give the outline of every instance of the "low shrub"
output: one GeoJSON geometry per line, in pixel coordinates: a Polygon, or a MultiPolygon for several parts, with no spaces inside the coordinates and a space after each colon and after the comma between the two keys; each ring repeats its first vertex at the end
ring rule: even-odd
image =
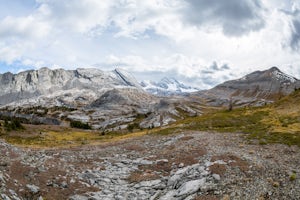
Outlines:
{"type": "Polygon", "coordinates": [[[24,128],[20,121],[18,119],[14,118],[10,121],[6,120],[4,122],[4,127],[6,131],[24,130],[24,128]]]}
{"type": "Polygon", "coordinates": [[[88,123],[84,123],[80,121],[72,121],[71,120],[70,125],[72,128],[87,129],[91,129],[91,127],[88,123]]]}

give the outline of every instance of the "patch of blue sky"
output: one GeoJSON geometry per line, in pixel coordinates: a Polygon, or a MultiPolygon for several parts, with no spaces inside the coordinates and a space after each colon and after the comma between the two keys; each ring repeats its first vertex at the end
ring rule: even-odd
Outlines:
{"type": "Polygon", "coordinates": [[[16,73],[27,70],[35,68],[31,66],[27,66],[23,64],[21,63],[23,62],[17,61],[16,61],[10,64],[8,64],[5,62],[0,61],[0,73],[2,74],[7,72],[16,73]]]}
{"type": "Polygon", "coordinates": [[[36,0],[0,0],[0,19],[4,18],[8,16],[20,17],[21,16],[26,16],[33,12],[38,6],[38,2],[37,4],[36,0]]]}

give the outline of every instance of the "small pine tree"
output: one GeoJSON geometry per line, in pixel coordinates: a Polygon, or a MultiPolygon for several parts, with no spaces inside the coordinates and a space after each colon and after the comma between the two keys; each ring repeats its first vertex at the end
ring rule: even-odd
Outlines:
{"type": "Polygon", "coordinates": [[[7,119],[5,119],[4,122],[4,127],[7,127],[8,125],[9,124],[7,119]]]}
{"type": "Polygon", "coordinates": [[[11,128],[9,123],[7,119],[5,119],[4,122],[4,126],[6,131],[11,131],[11,128]]]}
{"type": "Polygon", "coordinates": [[[12,125],[15,129],[14,130],[24,129],[23,128],[23,127],[21,123],[18,119],[13,119],[11,123],[12,125]]]}
{"type": "Polygon", "coordinates": [[[133,132],[134,127],[133,124],[129,124],[127,127],[127,129],[129,132],[133,132]]]}
{"type": "Polygon", "coordinates": [[[230,97],[228,105],[228,111],[232,111],[233,109],[233,104],[232,97],[230,97]]]}
{"type": "Polygon", "coordinates": [[[18,119],[15,118],[13,119],[9,122],[6,118],[4,122],[4,126],[6,130],[6,131],[19,130],[23,130],[24,128],[21,123],[18,119]]]}

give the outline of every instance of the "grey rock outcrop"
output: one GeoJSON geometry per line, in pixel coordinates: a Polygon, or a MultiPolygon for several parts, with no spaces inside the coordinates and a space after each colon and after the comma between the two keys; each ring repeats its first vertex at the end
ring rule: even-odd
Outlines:
{"type": "Polygon", "coordinates": [[[42,68],[38,70],[31,70],[13,74],[9,72],[4,74],[0,74],[0,107],[2,107],[0,117],[15,117],[20,118],[24,123],[60,125],[60,120],[67,119],[91,123],[96,128],[103,128],[114,125],[117,129],[119,125],[133,121],[132,116],[137,115],[142,109],[149,113],[149,107],[156,102],[155,98],[144,91],[134,77],[124,70],[116,69],[112,71],[106,72],[96,69],[81,69],[71,70],[57,69],[53,70],[46,68],[42,68]]]}
{"type": "Polygon", "coordinates": [[[28,123],[57,125],[66,119],[90,124],[95,129],[99,129],[107,131],[125,129],[130,124],[139,123],[138,126],[144,128],[160,126],[166,125],[174,121],[178,114],[172,102],[167,102],[166,105],[161,105],[161,99],[144,91],[135,78],[129,73],[121,69],[105,72],[98,69],[81,69],[71,70],[42,68],[38,70],[32,70],[21,72],[17,74],[8,73],[0,74],[0,117],[18,117],[24,122],[28,123]]]}
{"type": "Polygon", "coordinates": [[[119,69],[109,72],[105,72],[98,69],[81,69],[71,70],[57,69],[53,70],[46,68],[40,68],[42,69],[25,71],[17,74],[13,74],[9,72],[4,74],[0,74],[0,105],[2,105],[14,103],[20,105],[28,103],[35,103],[47,105],[52,105],[75,104],[77,105],[90,103],[96,99],[102,94],[109,90],[116,88],[133,88],[142,91],[138,83],[133,76],[126,72],[119,69]]]}
{"type": "Polygon", "coordinates": [[[209,104],[217,106],[223,105],[227,105],[231,100],[234,105],[259,105],[277,100],[286,95],[290,94],[296,89],[300,88],[300,80],[297,79],[282,72],[276,67],[273,67],[269,69],[264,71],[256,71],[245,76],[239,79],[225,82],[209,90],[203,91],[196,93],[198,95],[206,99],[209,104]]]}

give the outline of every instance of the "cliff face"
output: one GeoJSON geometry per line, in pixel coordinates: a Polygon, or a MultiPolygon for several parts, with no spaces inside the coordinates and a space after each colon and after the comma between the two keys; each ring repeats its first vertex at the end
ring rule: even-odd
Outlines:
{"type": "Polygon", "coordinates": [[[40,68],[42,69],[22,72],[17,74],[13,74],[9,72],[4,74],[0,74],[0,105],[10,104],[16,102],[20,103],[25,100],[28,102],[38,102],[42,103],[44,99],[56,99],[59,97],[62,101],[79,100],[86,100],[86,103],[90,103],[106,91],[115,88],[133,88],[141,91],[139,84],[129,73],[118,69],[107,73],[97,69],[85,69],[69,70],[59,69],[51,70],[47,68],[40,68]],[[74,96],[73,100],[71,96],[74,96]]]}

